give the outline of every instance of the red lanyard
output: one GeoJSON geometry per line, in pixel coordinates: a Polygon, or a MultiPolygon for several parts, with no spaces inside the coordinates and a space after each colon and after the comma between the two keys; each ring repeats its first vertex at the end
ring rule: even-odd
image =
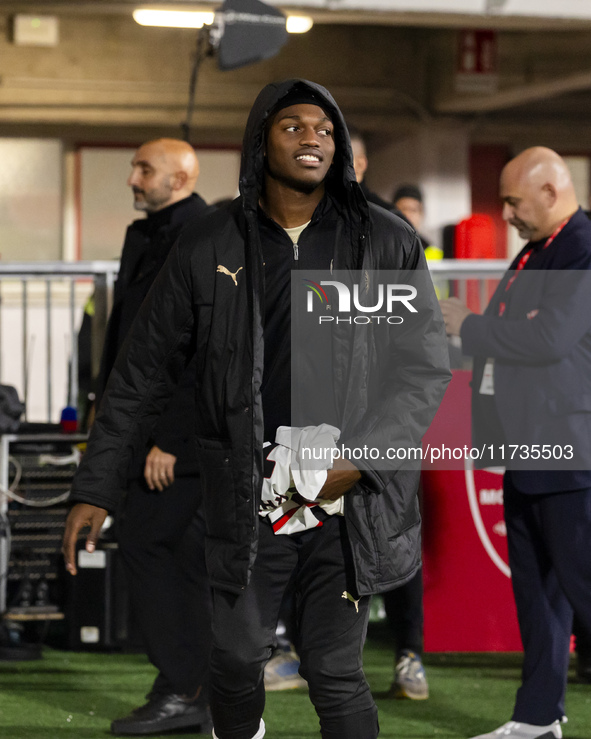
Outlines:
{"type": "MultiPolygon", "coordinates": [[[[515,269],[515,272],[508,281],[505,287],[505,292],[507,293],[513,284],[516,278],[518,273],[522,270],[532,254],[534,250],[532,247],[525,253],[521,257],[515,269]]],[[[548,238],[544,244],[542,250],[546,249],[555,239],[569,221],[570,217],[562,222],[548,238]]],[[[506,309],[506,303],[502,301],[499,305],[499,310],[498,315],[502,316],[506,309]]]]}

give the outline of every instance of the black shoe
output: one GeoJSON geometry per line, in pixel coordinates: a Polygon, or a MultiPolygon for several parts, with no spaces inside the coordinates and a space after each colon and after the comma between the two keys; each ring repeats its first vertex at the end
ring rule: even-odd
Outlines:
{"type": "Polygon", "coordinates": [[[189,701],[181,695],[173,694],[152,696],[145,705],[135,709],[126,717],[113,721],[111,725],[112,733],[118,735],[137,736],[155,734],[178,729],[193,727],[204,733],[210,733],[212,729],[212,723],[209,708],[203,700],[189,701]]]}

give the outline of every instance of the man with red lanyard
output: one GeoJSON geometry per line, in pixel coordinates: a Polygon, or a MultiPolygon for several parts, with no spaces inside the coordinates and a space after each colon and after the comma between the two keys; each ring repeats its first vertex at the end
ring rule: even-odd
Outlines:
{"type": "Polygon", "coordinates": [[[474,315],[456,299],[440,301],[448,334],[461,336],[463,352],[474,357],[472,410],[474,445],[492,450],[490,462],[505,466],[504,501],[512,580],[524,650],[524,667],[512,719],[498,729],[472,739],[493,739],[501,736],[516,739],[548,739],[561,738],[573,611],[587,630],[591,630],[591,460],[591,222],[578,205],[570,174],[563,160],[551,149],[537,147],[526,150],[507,164],[499,180],[504,218],[528,241],[500,283],[484,315],[474,315]]]}

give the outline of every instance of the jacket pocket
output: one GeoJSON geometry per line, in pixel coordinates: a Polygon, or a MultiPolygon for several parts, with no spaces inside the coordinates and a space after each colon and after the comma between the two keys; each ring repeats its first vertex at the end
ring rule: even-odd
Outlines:
{"type": "Polygon", "coordinates": [[[237,534],[236,495],[236,488],[234,478],[233,450],[225,440],[197,438],[197,454],[200,470],[206,526],[208,536],[224,539],[230,541],[236,541],[237,534]]]}

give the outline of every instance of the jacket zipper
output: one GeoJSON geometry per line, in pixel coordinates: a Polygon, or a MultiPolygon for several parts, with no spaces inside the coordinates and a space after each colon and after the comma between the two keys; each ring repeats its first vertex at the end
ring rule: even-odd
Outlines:
{"type": "Polygon", "coordinates": [[[294,261],[298,261],[299,259],[299,247],[298,243],[294,243],[293,245],[294,261]]]}

